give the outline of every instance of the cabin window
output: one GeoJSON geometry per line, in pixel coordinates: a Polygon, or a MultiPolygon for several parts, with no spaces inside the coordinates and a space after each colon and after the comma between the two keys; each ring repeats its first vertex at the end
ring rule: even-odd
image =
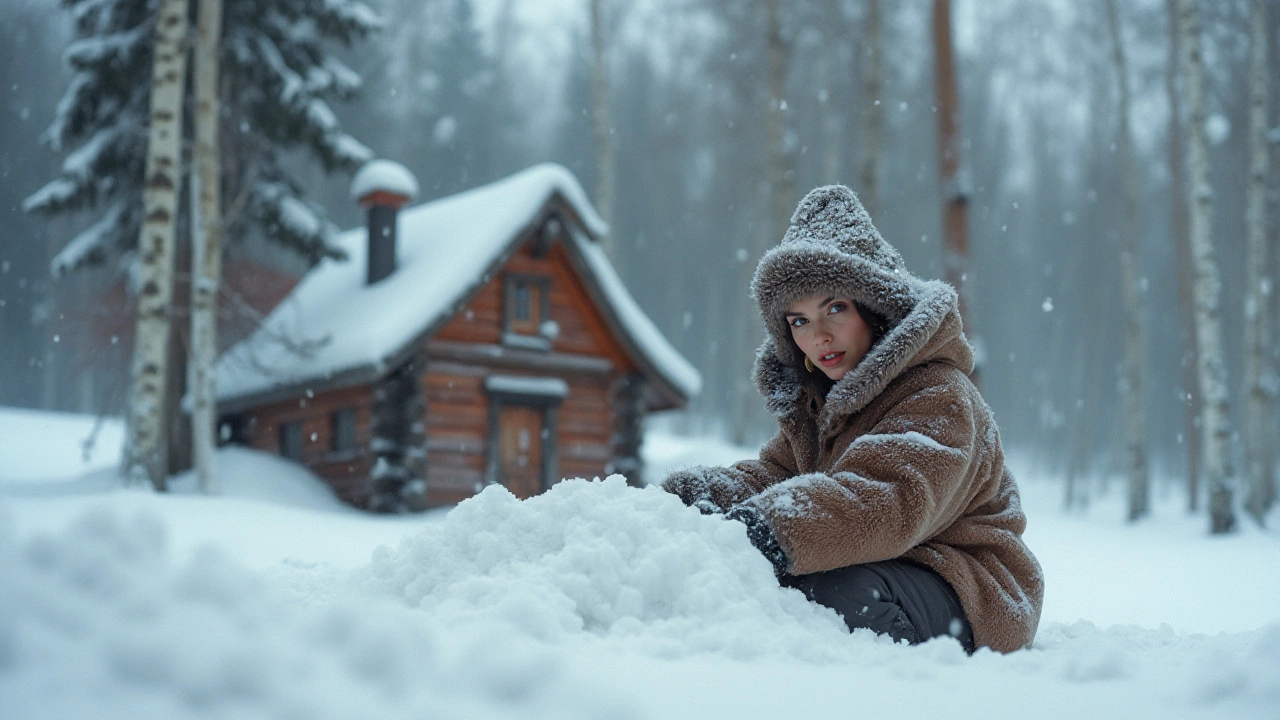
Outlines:
{"type": "Polygon", "coordinates": [[[505,292],[506,297],[504,327],[506,333],[522,336],[541,337],[544,330],[544,322],[549,319],[549,278],[538,276],[512,274],[507,277],[505,292]]]}
{"type": "Polygon", "coordinates": [[[303,441],[302,424],[299,420],[282,423],[279,428],[279,450],[282,457],[296,461],[301,462],[303,457],[303,441]]]}
{"type": "Polygon", "coordinates": [[[357,447],[356,418],[356,408],[343,408],[332,412],[331,417],[331,450],[336,453],[350,453],[356,451],[357,447]]]}

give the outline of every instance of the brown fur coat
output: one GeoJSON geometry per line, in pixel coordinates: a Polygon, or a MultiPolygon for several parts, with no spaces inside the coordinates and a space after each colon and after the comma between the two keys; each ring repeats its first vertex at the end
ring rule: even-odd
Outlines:
{"type": "Polygon", "coordinates": [[[766,521],[788,559],[791,574],[804,574],[896,557],[933,567],[956,590],[970,622],[976,645],[1007,653],[1030,645],[1038,624],[1043,598],[1043,577],[1038,563],[1021,538],[1026,524],[1015,480],[1005,466],[998,428],[986,403],[968,377],[973,368],[973,353],[963,334],[954,289],[943,283],[922,281],[907,273],[897,252],[881,238],[855,196],[846,188],[835,186],[812,191],[801,204],[784,241],[761,260],[752,288],[771,335],[757,355],[755,380],[782,429],[754,459],[727,468],[697,467],[672,474],[663,485],[689,502],[705,496],[724,509],[743,502],[766,521]],[[848,296],[889,320],[889,329],[864,359],[823,396],[808,379],[781,312],[794,301],[818,293],[848,296]]]}

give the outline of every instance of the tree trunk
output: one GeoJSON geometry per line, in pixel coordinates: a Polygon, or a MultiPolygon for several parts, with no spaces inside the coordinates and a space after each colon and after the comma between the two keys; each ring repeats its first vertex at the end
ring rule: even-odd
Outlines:
{"type": "Polygon", "coordinates": [[[129,415],[129,435],[125,464],[125,475],[132,479],[148,479],[158,491],[166,490],[166,438],[165,417],[170,327],[169,309],[173,282],[172,261],[181,172],[182,105],[186,71],[187,2],[183,0],[161,0],[157,17],[150,105],[150,121],[145,177],[143,221],[138,244],[138,302],[129,415]]]}
{"type": "Polygon", "coordinates": [[[592,55],[591,79],[592,85],[592,120],[597,166],[596,189],[595,197],[596,207],[603,220],[611,226],[610,231],[603,241],[604,248],[612,260],[618,261],[617,237],[612,227],[615,186],[614,147],[612,139],[612,125],[609,95],[609,73],[602,4],[604,0],[590,0],[590,12],[592,55]]]}
{"type": "Polygon", "coordinates": [[[834,184],[839,183],[842,157],[841,119],[835,107],[835,94],[832,90],[835,62],[839,44],[837,40],[840,30],[840,0],[828,0],[824,4],[824,17],[821,28],[822,44],[818,52],[816,71],[816,83],[818,91],[818,110],[821,141],[820,147],[822,171],[821,179],[823,184],[834,184]]]}
{"type": "Polygon", "coordinates": [[[862,78],[864,111],[864,124],[862,162],[860,174],[860,199],[867,210],[875,219],[880,203],[880,184],[882,157],[882,133],[885,104],[881,101],[882,87],[882,29],[880,0],[867,0],[863,39],[866,44],[863,54],[862,78]]]}
{"type": "Polygon", "coordinates": [[[222,235],[219,153],[219,69],[222,14],[222,0],[199,0],[197,33],[194,57],[195,129],[195,166],[192,178],[193,277],[191,288],[191,349],[188,363],[190,391],[193,397],[192,420],[192,439],[194,464],[200,491],[207,493],[216,493],[215,438],[217,417],[214,372],[217,356],[217,299],[221,275],[222,235]]]}
{"type": "Polygon", "coordinates": [[[945,279],[957,289],[960,312],[970,339],[974,337],[972,318],[968,314],[968,290],[969,242],[967,216],[968,180],[962,169],[960,123],[960,106],[952,41],[950,0],[933,0],[933,38],[935,49],[935,88],[937,111],[937,138],[941,188],[943,205],[942,224],[945,252],[945,279]]]}
{"type": "Polygon", "coordinates": [[[1177,272],[1179,313],[1181,328],[1180,336],[1183,346],[1181,359],[1182,385],[1179,400],[1184,410],[1183,442],[1186,449],[1188,508],[1193,513],[1198,511],[1201,467],[1201,437],[1199,422],[1202,412],[1197,376],[1198,358],[1195,342],[1195,320],[1185,170],[1185,158],[1182,143],[1181,116],[1181,98],[1177,88],[1177,77],[1181,54],[1181,43],[1178,30],[1176,0],[1166,0],[1170,31],[1169,54],[1166,75],[1166,92],[1170,110],[1168,133],[1168,159],[1171,177],[1172,199],[1172,223],[1177,272]]]}
{"type": "Polygon", "coordinates": [[[1249,147],[1250,163],[1247,197],[1248,279],[1244,310],[1245,346],[1246,427],[1244,433],[1248,490],[1245,505],[1248,512],[1261,524],[1276,499],[1275,459],[1272,444],[1275,437],[1273,370],[1270,361],[1272,280],[1267,273],[1270,263],[1268,254],[1266,190],[1270,149],[1267,143],[1269,87],[1267,35],[1267,8],[1265,0],[1251,0],[1251,45],[1249,147]]]}
{"type": "Polygon", "coordinates": [[[1120,256],[1125,314],[1124,370],[1120,387],[1124,411],[1126,454],[1126,471],[1128,479],[1128,517],[1130,521],[1139,519],[1149,513],[1150,497],[1144,394],[1146,386],[1145,329],[1142,313],[1141,243],[1139,217],[1139,188],[1129,120],[1130,92],[1122,32],[1115,0],[1107,0],[1106,8],[1119,90],[1117,150],[1123,174],[1124,202],[1123,237],[1120,256]]]}
{"type": "Polygon", "coordinates": [[[781,0],[767,0],[767,76],[769,97],[767,130],[772,206],[770,232],[762,246],[761,251],[780,241],[785,233],[795,206],[795,174],[792,164],[790,142],[787,136],[787,102],[785,98],[789,59],[789,47],[782,34],[781,21],[781,0]]]}
{"type": "Polygon", "coordinates": [[[1214,534],[1229,532],[1236,526],[1231,492],[1235,474],[1230,451],[1231,435],[1227,381],[1219,314],[1221,288],[1212,232],[1213,193],[1209,171],[1208,142],[1205,129],[1206,105],[1198,7],[1195,0],[1179,0],[1178,19],[1183,48],[1182,59],[1185,70],[1190,123],[1188,162],[1190,173],[1190,236],[1194,268],[1195,325],[1198,354],[1198,377],[1203,406],[1201,422],[1204,454],[1204,468],[1209,494],[1210,530],[1214,534]]]}

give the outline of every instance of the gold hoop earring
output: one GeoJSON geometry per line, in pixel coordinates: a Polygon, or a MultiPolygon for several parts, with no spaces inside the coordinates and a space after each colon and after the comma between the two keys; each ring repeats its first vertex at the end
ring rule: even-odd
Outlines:
{"type": "Polygon", "coordinates": [[[807,370],[811,373],[815,371],[815,367],[808,356],[804,356],[804,364],[807,370]]]}

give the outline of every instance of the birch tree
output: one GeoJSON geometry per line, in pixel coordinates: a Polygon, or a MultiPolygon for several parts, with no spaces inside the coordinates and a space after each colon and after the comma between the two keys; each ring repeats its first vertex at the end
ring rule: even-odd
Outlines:
{"type": "Polygon", "coordinates": [[[860,198],[865,208],[875,217],[880,205],[879,188],[882,159],[882,133],[885,105],[882,101],[882,20],[879,0],[867,0],[862,38],[865,43],[862,60],[863,112],[864,124],[862,156],[860,176],[860,198]]]}
{"type": "Polygon", "coordinates": [[[1206,104],[1199,10],[1195,0],[1178,0],[1178,20],[1190,121],[1188,144],[1188,164],[1190,173],[1189,226],[1194,272],[1195,331],[1198,354],[1198,384],[1203,403],[1201,422],[1204,457],[1204,471],[1209,497],[1210,531],[1216,534],[1230,532],[1236,525],[1232,500],[1235,471],[1230,452],[1231,433],[1227,381],[1219,313],[1221,287],[1212,233],[1213,189],[1211,182],[1206,128],[1206,104]]]}
{"type": "Polygon", "coordinates": [[[186,70],[187,0],[161,0],[156,20],[142,223],[139,239],[138,288],[136,331],[131,377],[126,476],[137,479],[148,478],[157,490],[164,491],[167,471],[164,410],[166,403],[170,325],[169,309],[173,284],[173,247],[181,179],[182,107],[186,70]]]}
{"type": "Polygon", "coordinates": [[[192,415],[193,458],[199,487],[205,493],[215,492],[215,459],[216,405],[214,372],[217,356],[217,298],[221,280],[222,241],[221,178],[219,159],[220,104],[219,99],[219,69],[223,8],[221,0],[199,0],[194,58],[195,136],[194,171],[192,175],[193,267],[191,326],[191,347],[189,359],[189,388],[194,400],[192,415]]]}
{"type": "Polygon", "coordinates": [[[1122,246],[1120,254],[1122,289],[1125,307],[1125,330],[1124,367],[1120,385],[1124,414],[1129,520],[1137,520],[1149,513],[1150,498],[1144,397],[1146,388],[1145,327],[1142,316],[1142,299],[1140,261],[1139,187],[1129,119],[1130,95],[1127,64],[1121,25],[1115,0],[1108,0],[1105,4],[1119,94],[1117,137],[1117,153],[1123,176],[1123,196],[1122,246]]]}
{"type": "Polygon", "coordinates": [[[1186,453],[1188,508],[1192,513],[1198,511],[1201,468],[1201,437],[1198,420],[1202,414],[1198,382],[1193,283],[1186,188],[1185,158],[1182,137],[1182,99],[1177,86],[1178,70],[1181,54],[1181,45],[1177,19],[1177,0],[1166,0],[1169,29],[1169,54],[1165,76],[1165,87],[1169,110],[1168,139],[1167,147],[1172,193],[1172,225],[1176,264],[1178,308],[1180,321],[1180,338],[1183,344],[1180,365],[1182,372],[1181,387],[1178,393],[1179,406],[1183,408],[1183,430],[1181,437],[1186,453]]]}
{"type": "Polygon", "coordinates": [[[1269,164],[1268,124],[1269,80],[1267,29],[1267,3],[1263,0],[1251,0],[1250,106],[1248,136],[1250,161],[1246,216],[1248,261],[1246,294],[1244,303],[1246,416],[1244,433],[1248,487],[1245,508],[1260,524],[1275,500],[1276,490],[1274,444],[1275,438],[1274,370],[1271,366],[1271,297],[1273,282],[1267,271],[1271,266],[1268,249],[1266,186],[1269,164]]]}

